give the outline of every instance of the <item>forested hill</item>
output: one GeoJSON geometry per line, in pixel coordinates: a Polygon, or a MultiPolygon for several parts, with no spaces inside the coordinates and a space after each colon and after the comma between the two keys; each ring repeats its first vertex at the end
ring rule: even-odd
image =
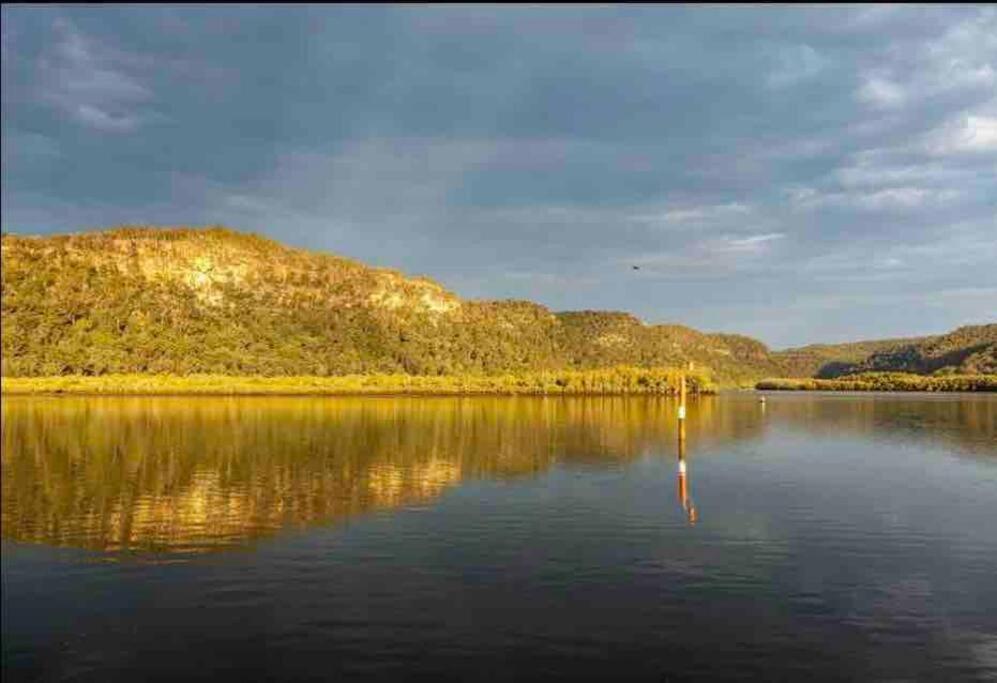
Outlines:
{"type": "Polygon", "coordinates": [[[786,377],[805,377],[834,378],[871,371],[884,371],[939,375],[956,374],[997,374],[997,324],[963,326],[947,334],[915,338],[869,341],[832,345],[814,345],[771,353],[772,360],[783,368],[786,377]]]}
{"type": "Polygon", "coordinates": [[[5,235],[2,241],[3,373],[9,375],[136,373],[210,373],[281,375],[401,372],[414,374],[495,373],[551,368],[589,368],[613,365],[677,366],[690,359],[710,368],[720,381],[746,380],[775,372],[763,344],[735,336],[707,335],[682,326],[648,325],[625,313],[557,313],[527,301],[473,301],[462,299],[431,280],[411,277],[335,256],[289,248],[262,237],[224,230],[121,228],[109,231],[40,238],[5,235]]]}
{"type": "Polygon", "coordinates": [[[703,333],[680,325],[647,325],[627,313],[587,311],[557,313],[527,301],[475,301],[462,299],[431,280],[368,266],[345,258],[289,248],[267,239],[224,229],[157,229],[130,227],[104,231],[42,238],[4,235],[2,239],[2,370],[5,375],[144,373],[270,375],[328,375],[375,372],[403,372],[413,374],[498,373],[526,370],[605,367],[614,365],[677,366],[690,360],[711,369],[718,382],[745,382],[765,376],[808,376],[826,371],[829,364],[840,363],[842,369],[883,369],[892,362],[921,373],[950,369],[994,372],[994,325],[962,329],[944,337],[877,343],[862,352],[842,347],[816,347],[773,353],[758,341],[740,335],[703,333]]]}

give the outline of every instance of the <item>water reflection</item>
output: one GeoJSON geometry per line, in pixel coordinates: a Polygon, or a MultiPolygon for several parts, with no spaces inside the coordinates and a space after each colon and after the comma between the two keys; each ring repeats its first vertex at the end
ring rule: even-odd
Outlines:
{"type": "Polygon", "coordinates": [[[698,518],[698,514],[696,508],[689,491],[689,476],[686,458],[686,438],[684,426],[680,424],[679,428],[678,445],[678,493],[679,501],[690,525],[695,525],[698,518]]]}
{"type": "MultiPolygon", "coordinates": [[[[2,406],[2,534],[5,539],[114,551],[197,552],[243,544],[286,527],[331,522],[375,510],[428,503],[462,480],[540,475],[558,463],[591,463],[610,468],[642,456],[667,457],[678,438],[674,403],[661,398],[72,398],[8,398],[2,406]]],[[[704,397],[689,404],[688,438],[700,458],[729,442],[755,439],[774,424],[840,434],[893,430],[957,444],[962,451],[992,458],[997,401],[940,401],[912,410],[903,403],[861,399],[835,401],[789,396],[769,398],[767,413],[750,397],[704,397]]],[[[690,490],[686,439],[679,440],[677,496],[690,525],[699,517],[690,490]]]]}
{"type": "MultiPolygon", "coordinates": [[[[200,551],[239,544],[286,526],[331,521],[370,511],[428,502],[464,478],[536,475],[562,460],[607,463],[631,460],[665,442],[675,428],[665,416],[674,413],[664,400],[629,401],[617,398],[563,399],[338,399],[21,398],[3,400],[2,526],[3,538],[106,550],[200,551]]],[[[709,400],[702,401],[690,427],[707,441],[747,436],[760,426],[725,420],[709,400]]]]}
{"type": "Polygon", "coordinates": [[[841,392],[843,393],[769,395],[766,405],[759,413],[767,422],[807,431],[817,436],[870,436],[892,439],[915,439],[920,442],[933,442],[953,449],[960,455],[971,455],[991,458],[997,455],[997,395],[989,394],[964,395],[950,394],[874,394],[841,392]]]}
{"type": "Polygon", "coordinates": [[[223,672],[251,679],[475,679],[484,669],[498,678],[527,678],[539,671],[558,671],[566,677],[611,679],[622,671],[645,680],[919,680],[972,680],[993,677],[997,595],[993,514],[997,500],[996,400],[986,397],[770,396],[764,412],[754,395],[732,395],[690,403],[686,438],[679,443],[675,403],[645,399],[270,399],[12,399],[3,401],[2,522],[3,541],[3,673],[30,680],[213,679],[223,672]],[[286,533],[244,552],[177,554],[231,548],[301,525],[309,533],[286,533]],[[113,553],[52,549],[55,544],[113,553]]]}

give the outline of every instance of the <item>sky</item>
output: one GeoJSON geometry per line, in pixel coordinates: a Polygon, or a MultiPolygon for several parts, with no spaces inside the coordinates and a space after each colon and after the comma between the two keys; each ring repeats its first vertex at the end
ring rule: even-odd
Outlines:
{"type": "Polygon", "coordinates": [[[2,229],[27,234],[75,232],[121,225],[223,225],[433,278],[463,297],[531,299],[557,310],[604,309],[631,311],[642,319],[752,335],[774,347],[943,332],[958,325],[997,321],[997,7],[983,5],[809,7],[677,6],[184,6],[2,6],[2,229]]]}

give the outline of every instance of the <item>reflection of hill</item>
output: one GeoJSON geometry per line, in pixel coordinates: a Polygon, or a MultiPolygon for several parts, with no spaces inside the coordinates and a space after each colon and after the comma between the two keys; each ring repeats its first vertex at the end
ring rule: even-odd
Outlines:
{"type": "MultiPolygon", "coordinates": [[[[202,551],[242,544],[289,526],[331,522],[367,512],[432,501],[448,487],[467,479],[540,475],[558,462],[610,463],[632,459],[649,452],[675,453],[674,401],[661,398],[580,397],[576,398],[81,398],[6,397],[2,404],[2,534],[5,539],[110,550],[202,551]]],[[[826,396],[808,394],[772,396],[763,411],[752,395],[701,398],[690,406],[688,431],[690,456],[702,455],[727,442],[758,437],[766,426],[792,427],[819,436],[902,438],[919,444],[928,439],[984,458],[996,455],[997,399],[944,397],[826,396]]]]}
{"type": "MultiPolygon", "coordinates": [[[[672,449],[674,403],[663,399],[591,398],[561,399],[477,399],[109,398],[8,398],[3,401],[2,522],[4,538],[111,550],[142,549],[193,551],[238,544],[285,526],[329,521],[372,510],[429,501],[465,477],[501,477],[542,472],[561,459],[630,459],[653,447],[672,449]]],[[[690,434],[708,441],[757,432],[758,422],[739,420],[706,397],[690,413],[690,434]]]]}

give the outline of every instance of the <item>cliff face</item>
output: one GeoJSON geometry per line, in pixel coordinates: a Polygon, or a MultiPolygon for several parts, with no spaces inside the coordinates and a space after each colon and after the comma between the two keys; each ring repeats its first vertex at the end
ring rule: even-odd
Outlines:
{"type": "Polygon", "coordinates": [[[107,231],[39,238],[4,235],[2,239],[2,346],[4,375],[33,375],[127,373],[206,373],[285,375],[399,372],[416,374],[495,373],[552,368],[590,368],[614,365],[675,366],[691,361],[710,369],[719,382],[749,381],[771,375],[807,376],[827,371],[887,363],[920,372],[977,370],[994,367],[993,325],[959,330],[913,352],[907,347],[927,340],[901,340],[771,352],[759,341],[733,334],[707,334],[679,325],[647,325],[628,313],[595,311],[557,312],[527,301],[466,301],[432,281],[334,256],[290,248],[264,238],[223,229],[161,229],[126,227],[107,231]],[[871,356],[888,350],[894,356],[871,356]]]}

